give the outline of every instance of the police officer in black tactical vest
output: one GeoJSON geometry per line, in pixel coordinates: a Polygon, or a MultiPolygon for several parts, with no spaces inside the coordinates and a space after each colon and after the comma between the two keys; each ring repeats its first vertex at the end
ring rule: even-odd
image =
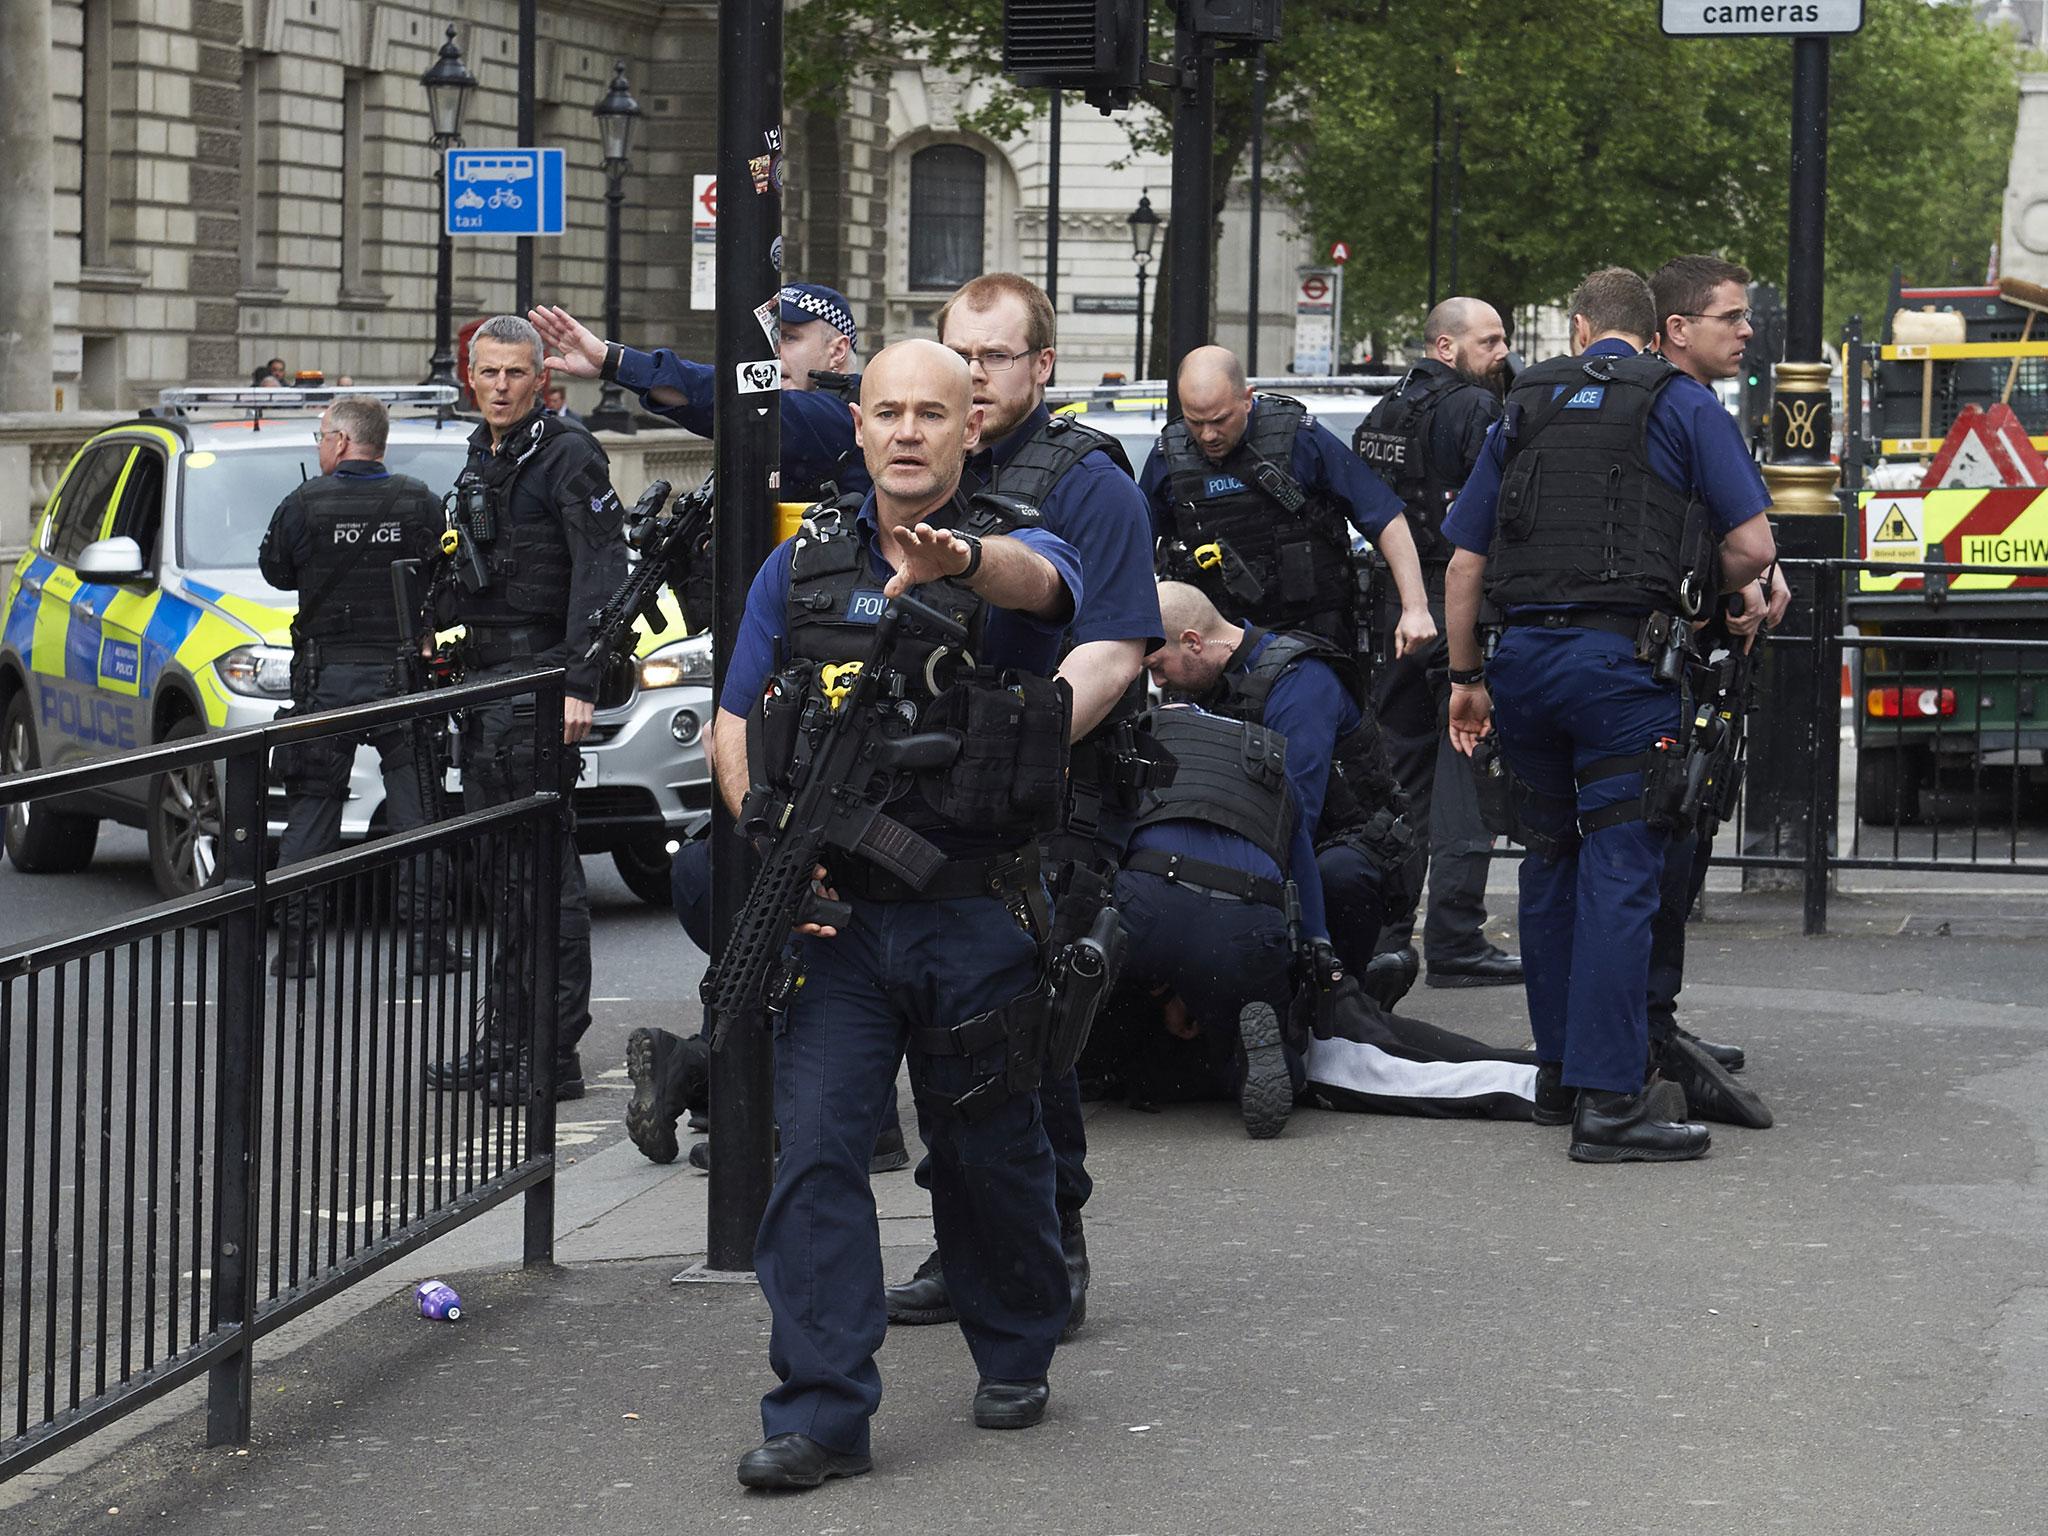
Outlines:
{"type": "MultiPolygon", "coordinates": [[[[1522,979],[1519,957],[1503,953],[1485,938],[1485,889],[1491,840],[1480,819],[1469,762],[1449,747],[1444,724],[1450,694],[1442,637],[1422,650],[1390,661],[1374,677],[1374,699],[1386,737],[1388,756],[1407,796],[1419,846],[1408,873],[1410,888],[1419,892],[1425,866],[1429,881],[1429,904],[1423,938],[1431,987],[1514,984],[1522,979]]],[[[1353,435],[1353,449],[1401,497],[1420,561],[1432,618],[1442,628],[1444,575],[1453,550],[1440,532],[1444,516],[1479,455],[1487,430],[1501,413],[1509,353],[1502,320],[1492,306],[1471,297],[1452,297],[1437,305],[1424,320],[1425,355],[1377,405],[1353,435]]],[[[1414,909],[1405,905],[1391,913],[1374,969],[1392,965],[1411,983],[1415,975],[1414,909]]]]}
{"type": "MultiPolygon", "coordinates": [[[[259,551],[259,569],[271,586],[300,594],[293,625],[292,710],[309,713],[383,699],[395,692],[392,674],[395,625],[390,568],[392,561],[431,555],[441,524],[440,503],[421,481],[387,472],[382,462],[390,426],[384,404],[366,395],[336,399],[322,414],[316,434],[321,475],[295,488],[277,507],[259,551]]],[[[279,845],[280,863],[294,864],[337,848],[356,739],[332,736],[291,748],[281,767],[287,798],[287,825],[279,845]]],[[[412,728],[397,726],[368,733],[382,763],[388,828],[402,831],[422,824],[434,786],[421,774],[412,728]]],[[[401,870],[401,899],[412,928],[408,965],[415,975],[447,969],[453,957],[447,936],[432,932],[433,880],[414,880],[411,867],[401,870]]],[[[318,970],[317,904],[294,901],[283,915],[283,943],[272,964],[272,975],[307,976],[318,970]]]]}
{"type": "MultiPolygon", "coordinates": [[[[500,315],[483,323],[471,341],[471,385],[485,423],[476,430],[455,499],[458,548],[452,559],[452,613],[438,616],[464,626],[465,681],[476,681],[542,666],[566,665],[561,786],[573,786],[581,765],[575,746],[590,732],[599,680],[599,662],[585,660],[591,619],[625,575],[622,511],[602,449],[588,432],[542,409],[542,339],[526,319],[500,315]]],[[[481,1088],[497,1103],[524,1102],[524,1040],[510,1038],[520,1020],[531,936],[520,930],[521,906],[515,898],[498,906],[490,994],[470,1050],[428,1071],[437,1088],[481,1088]]],[[[583,872],[572,835],[561,835],[556,1008],[557,1024],[556,1099],[580,1098],[585,1088],[576,1045],[590,1024],[590,918],[583,872]]],[[[535,776],[533,703],[513,700],[470,709],[462,726],[464,803],[473,808],[502,804],[532,792],[535,776]]],[[[488,872],[487,892],[517,891],[532,875],[516,865],[488,872]]]]}

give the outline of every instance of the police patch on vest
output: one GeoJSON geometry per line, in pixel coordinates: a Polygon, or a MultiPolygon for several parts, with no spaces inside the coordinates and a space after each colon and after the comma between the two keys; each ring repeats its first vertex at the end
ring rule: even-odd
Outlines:
{"type": "Polygon", "coordinates": [[[1410,439],[1406,436],[1364,429],[1358,435],[1353,448],[1367,462],[1375,467],[1399,471],[1406,469],[1410,439]]]}
{"type": "Polygon", "coordinates": [[[888,601],[879,589],[856,589],[850,596],[843,618],[846,622],[873,624],[878,622],[888,601]]]}
{"type": "Polygon", "coordinates": [[[1565,403],[1564,409],[1599,409],[1604,398],[1605,385],[1588,385],[1577,390],[1565,403]]]}
{"type": "Polygon", "coordinates": [[[1211,497],[1229,495],[1243,492],[1247,489],[1243,481],[1233,475],[1219,475],[1208,478],[1204,487],[1204,495],[1211,497]]]}

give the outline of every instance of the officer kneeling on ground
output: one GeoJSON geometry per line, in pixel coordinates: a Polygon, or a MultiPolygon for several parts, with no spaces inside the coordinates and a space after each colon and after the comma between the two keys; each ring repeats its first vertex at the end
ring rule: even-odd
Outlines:
{"type": "Polygon", "coordinates": [[[921,1133],[932,1155],[933,1214],[948,1290],[980,1375],[972,1414],[984,1429],[1035,1425],[1048,1403],[1047,1373],[1071,1302],[1055,1207],[1053,1164],[1035,1093],[1038,1066],[1008,1059],[1041,987],[1047,906],[1035,841],[1058,814],[1064,784],[1067,693],[1051,680],[1062,630],[1084,594],[1074,549],[1021,515],[960,500],[961,472],[980,425],[967,364],[931,341],[905,341],[878,354],[864,375],[856,426],[876,489],[855,513],[822,515],[777,549],[752,582],[711,743],[716,783],[737,816],[752,774],[771,785],[789,773],[802,724],[780,705],[844,678],[847,663],[877,664],[874,627],[895,596],[908,592],[965,626],[971,662],[908,618],[888,666],[911,730],[964,729],[954,766],[922,772],[889,813],[940,848],[946,861],[918,888],[860,857],[833,855],[823,883],[852,909],[837,928],[809,925],[794,944],[795,982],[775,1033],[774,1094],[781,1153],[756,1246],[756,1268],[773,1316],[769,1361],[781,1382],[762,1402],[765,1443],[740,1460],[739,1481],[753,1488],[802,1488],[870,1470],[870,1421],[881,1397],[874,1356],[888,1329],[868,1159],[907,1046],[921,1133]],[[763,761],[748,764],[751,716],[763,761]]]}
{"type": "MultiPolygon", "coordinates": [[[[418,479],[389,473],[381,462],[390,426],[385,406],[373,397],[351,396],[334,401],[321,416],[316,435],[321,475],[293,489],[278,506],[259,550],[259,569],[271,586],[300,593],[293,625],[292,701],[295,713],[312,713],[391,697],[396,625],[390,567],[394,560],[431,558],[442,523],[440,503],[418,479]]],[[[279,845],[279,862],[290,865],[337,849],[356,742],[352,737],[329,737],[292,747],[281,770],[287,797],[287,825],[279,845]]],[[[383,770],[387,826],[396,832],[424,824],[435,785],[423,781],[414,733],[424,726],[392,726],[368,733],[383,770]]],[[[433,921],[438,879],[416,879],[415,860],[400,870],[400,903],[410,922],[409,967],[414,975],[452,968],[459,958],[433,921]]],[[[317,971],[319,937],[308,930],[317,920],[318,902],[289,902],[283,918],[283,940],[271,974],[304,977],[317,971]]]]}
{"type": "Polygon", "coordinates": [[[1570,301],[1574,357],[1553,359],[1524,371],[1443,531],[1458,550],[1446,575],[1453,741],[1468,754],[1497,726],[1528,853],[1520,868],[1520,928],[1532,1031],[1541,1065],[1536,1111],[1540,1124],[1574,1124],[1569,1154],[1575,1161],[1684,1160],[1706,1153],[1707,1127],[1686,1121],[1682,1090],[1647,1080],[1647,989],[1652,927],[1667,844],[1684,784],[1681,687],[1693,626],[1720,590],[1757,599],[1755,581],[1774,556],[1766,490],[1732,420],[1708,389],[1643,348],[1658,329],[1650,288],[1636,273],[1613,267],[1590,274],[1570,301]],[[1504,614],[1504,633],[1483,671],[1476,623],[1482,593],[1504,614]]]}
{"type": "MultiPolygon", "coordinates": [[[[588,432],[546,412],[541,404],[542,344],[532,325],[515,315],[487,320],[471,340],[471,384],[484,421],[470,439],[470,457],[456,489],[456,550],[445,621],[463,625],[465,681],[479,681],[545,666],[567,665],[559,788],[568,793],[581,767],[575,747],[590,732],[599,682],[599,662],[582,660],[590,643],[589,620],[622,581],[625,563],[621,508],[602,449],[588,432]]],[[[527,1056],[523,1032],[532,947],[539,936],[525,931],[521,891],[534,879],[529,860],[514,856],[505,867],[484,871],[483,885],[493,909],[495,952],[478,1037],[465,1054],[429,1068],[429,1082],[441,1089],[480,1087],[497,1103],[525,1103],[527,1056]]],[[[590,1025],[590,916],[581,860],[566,826],[559,846],[560,894],[557,960],[555,1098],[580,1098],[585,1090],[577,1044],[590,1025]]],[[[475,707],[463,717],[463,799],[473,809],[506,803],[533,792],[536,770],[534,704],[512,700],[475,707]]]]}

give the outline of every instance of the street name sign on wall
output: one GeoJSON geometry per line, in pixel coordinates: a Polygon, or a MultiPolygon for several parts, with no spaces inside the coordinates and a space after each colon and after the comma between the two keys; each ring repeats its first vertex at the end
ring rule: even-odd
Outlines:
{"type": "Polygon", "coordinates": [[[1676,36],[1725,37],[1777,35],[1792,36],[1837,35],[1859,32],[1863,24],[1863,0],[1709,0],[1661,0],[1662,32],[1676,36]]]}
{"type": "Polygon", "coordinates": [[[451,236],[558,236],[564,233],[564,150],[557,148],[463,148],[450,148],[444,153],[446,230],[451,236]]]}

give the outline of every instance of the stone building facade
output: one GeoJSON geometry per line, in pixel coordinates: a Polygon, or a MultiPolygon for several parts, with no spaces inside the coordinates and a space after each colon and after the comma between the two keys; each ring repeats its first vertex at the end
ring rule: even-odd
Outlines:
{"type": "MultiPolygon", "coordinates": [[[[473,146],[515,142],[516,10],[512,0],[7,0],[0,41],[0,181],[16,231],[0,240],[0,411],[133,410],[167,384],[244,382],[267,358],[365,382],[419,379],[431,353],[439,194],[420,79],[450,23],[479,87],[470,100],[464,139],[473,146]]],[[[843,114],[792,114],[784,231],[787,274],[842,287],[862,324],[864,349],[923,329],[953,281],[972,270],[1012,269],[1044,281],[1049,140],[1043,116],[1007,145],[982,140],[959,126],[983,86],[908,63],[850,90],[843,114]]],[[[691,192],[714,159],[716,7],[710,0],[541,0],[537,64],[538,142],[566,149],[568,234],[536,242],[536,294],[597,324],[602,304],[604,179],[593,108],[622,58],[642,110],[624,208],[622,329],[627,337],[709,354],[711,313],[691,307],[691,192]]],[[[1064,383],[1134,368],[1136,276],[1125,219],[1145,191],[1162,217],[1172,217],[1165,162],[1132,153],[1123,128],[1073,102],[1065,112],[1059,274],[1064,383]]],[[[1290,350],[1296,244],[1283,206],[1267,204],[1261,365],[1274,372],[1290,350]]],[[[512,304],[515,254],[510,239],[458,240],[454,266],[455,324],[512,304]]],[[[1243,286],[1243,188],[1225,214],[1219,340],[1243,338],[1243,286]]]]}

